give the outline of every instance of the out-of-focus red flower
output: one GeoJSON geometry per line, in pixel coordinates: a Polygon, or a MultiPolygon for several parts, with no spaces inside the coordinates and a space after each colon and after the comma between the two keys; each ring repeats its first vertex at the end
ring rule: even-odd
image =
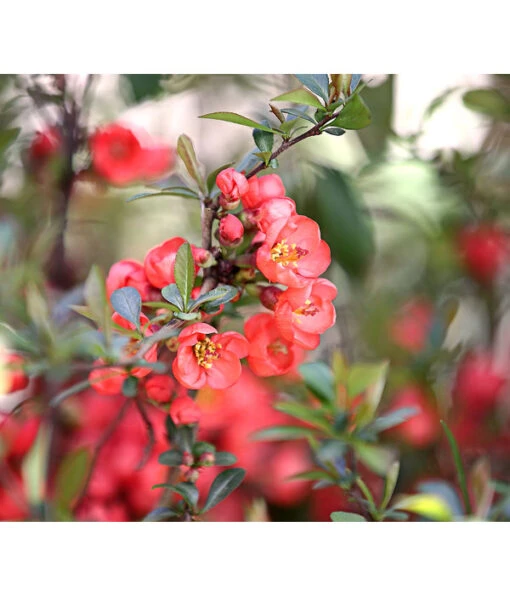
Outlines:
{"type": "Polygon", "coordinates": [[[176,425],[188,425],[198,423],[201,416],[200,408],[194,400],[187,396],[183,396],[175,399],[170,406],[169,413],[172,420],[176,425]]]}
{"type": "Polygon", "coordinates": [[[498,226],[487,223],[467,228],[461,231],[458,238],[458,243],[461,257],[467,270],[471,276],[483,284],[489,284],[493,282],[500,270],[503,264],[509,260],[510,252],[510,243],[508,235],[498,226]]]}
{"type": "Polygon", "coordinates": [[[3,370],[5,386],[5,393],[10,393],[25,389],[29,383],[29,377],[24,373],[23,366],[25,362],[24,358],[21,355],[1,349],[0,358],[3,370]]]}
{"type": "Polygon", "coordinates": [[[429,335],[433,319],[433,306],[428,302],[421,299],[417,299],[409,302],[399,311],[391,323],[390,330],[390,335],[394,343],[401,348],[411,353],[419,353],[424,349],[429,335]]]}
{"type": "Polygon", "coordinates": [[[11,489],[4,489],[3,484],[0,488],[0,521],[23,521],[29,517],[29,508],[28,503],[24,501],[24,487],[21,479],[17,474],[13,474],[11,479],[14,481],[15,492],[11,489]]]}
{"type": "Polygon", "coordinates": [[[166,403],[170,401],[175,388],[175,382],[169,375],[155,374],[146,380],[145,385],[146,394],[148,398],[159,403],[166,403]]]}
{"type": "Polygon", "coordinates": [[[92,370],[89,375],[89,381],[92,387],[101,394],[108,395],[116,395],[121,394],[123,382],[129,375],[124,368],[116,367],[103,367],[106,362],[102,359],[97,359],[95,362],[97,369],[92,370]]]}
{"type": "MultiPolygon", "coordinates": [[[[123,348],[123,351],[126,356],[135,356],[140,347],[140,341],[136,338],[132,337],[123,348]]],[[[136,327],[133,323],[125,319],[119,314],[116,311],[112,316],[112,321],[127,330],[134,331],[136,327]]],[[[140,327],[144,336],[147,337],[153,334],[153,331],[149,325],[149,320],[147,316],[142,313],[140,316],[140,327]]],[[[152,372],[151,368],[139,367],[130,369],[130,374],[139,378],[146,376],[152,372]]],[[[157,361],[157,344],[154,344],[142,358],[149,362],[153,362],[157,361]]]]}
{"type": "Polygon", "coordinates": [[[483,415],[493,408],[500,396],[508,378],[495,367],[491,354],[483,352],[468,354],[459,365],[452,392],[455,405],[461,410],[472,416],[483,415]]]}
{"type": "MultiPolygon", "coordinates": [[[[180,237],[174,237],[150,249],[144,260],[144,267],[146,275],[151,284],[160,289],[175,282],[174,269],[177,252],[182,245],[186,240],[180,237]]],[[[198,271],[198,266],[195,265],[195,275],[198,271]]],[[[192,254],[196,248],[192,246],[192,254]]]]}
{"type": "Polygon", "coordinates": [[[2,444],[2,452],[5,457],[23,457],[30,449],[36,438],[40,425],[40,417],[27,417],[22,414],[21,416],[9,414],[0,413],[0,441],[2,444]]]}
{"type": "Polygon", "coordinates": [[[117,123],[113,123],[98,130],[88,139],[92,155],[92,163],[97,173],[110,183],[121,186],[140,180],[155,178],[162,175],[171,168],[173,160],[173,153],[169,148],[155,145],[144,135],[140,134],[137,136],[132,130],[117,123]],[[146,143],[143,147],[141,140],[146,143]]]}
{"type": "Polygon", "coordinates": [[[258,249],[256,258],[257,266],[267,279],[273,282],[281,283],[290,287],[303,287],[326,270],[330,264],[331,258],[329,246],[321,239],[319,227],[315,221],[303,216],[297,215],[290,218],[282,229],[278,228],[273,234],[273,227],[269,226],[264,244],[258,249]]]}
{"type": "Polygon", "coordinates": [[[275,320],[282,337],[305,349],[314,349],[320,344],[320,335],[333,325],[336,319],[335,309],[332,303],[337,294],[337,290],[333,283],[325,279],[317,279],[302,288],[289,289],[280,295],[274,312],[275,320]]]}
{"type": "Polygon", "coordinates": [[[244,208],[247,209],[256,209],[265,201],[276,198],[284,197],[286,192],[281,179],[277,174],[270,174],[259,177],[252,177],[248,182],[248,190],[240,197],[244,208]]]}
{"type": "Polygon", "coordinates": [[[60,150],[62,146],[62,137],[58,128],[56,127],[51,127],[43,131],[37,131],[33,139],[29,148],[29,158],[33,163],[38,162],[45,161],[56,155],[60,150]]]}
{"type": "Polygon", "coordinates": [[[216,179],[216,184],[224,196],[224,200],[228,203],[237,203],[248,190],[248,182],[245,176],[232,168],[227,168],[219,173],[216,179]]]}
{"type": "Polygon", "coordinates": [[[276,376],[285,374],[302,362],[304,358],[304,353],[302,349],[286,339],[280,333],[273,314],[261,313],[253,316],[246,321],[244,331],[249,343],[248,363],[253,372],[259,376],[276,376]]]}
{"type": "Polygon", "coordinates": [[[150,300],[151,286],[146,276],[143,264],[135,260],[122,260],[111,266],[106,281],[107,294],[110,297],[115,290],[128,286],[137,289],[141,296],[143,302],[150,300]]]}
{"type": "Polygon", "coordinates": [[[235,215],[229,214],[222,218],[219,224],[219,241],[224,246],[230,247],[239,245],[243,238],[244,234],[244,227],[240,220],[235,215]]]}
{"type": "Polygon", "coordinates": [[[179,347],[173,363],[173,373],[178,382],[187,388],[194,389],[200,388],[206,384],[214,388],[226,388],[234,383],[239,379],[241,372],[240,358],[246,357],[248,350],[248,344],[245,338],[238,333],[231,331],[217,335],[216,328],[204,323],[195,323],[184,329],[179,336],[179,347]]]}
{"type": "Polygon", "coordinates": [[[82,522],[126,522],[130,520],[127,509],[123,504],[116,502],[109,503],[101,500],[89,499],[86,503],[81,506],[76,515],[77,519],[82,522]]]}
{"type": "Polygon", "coordinates": [[[394,396],[390,410],[391,411],[404,408],[416,408],[416,414],[397,426],[388,430],[388,434],[393,435],[413,446],[419,448],[424,448],[435,442],[440,433],[440,425],[438,412],[429,401],[420,386],[410,385],[398,391],[394,396]]]}

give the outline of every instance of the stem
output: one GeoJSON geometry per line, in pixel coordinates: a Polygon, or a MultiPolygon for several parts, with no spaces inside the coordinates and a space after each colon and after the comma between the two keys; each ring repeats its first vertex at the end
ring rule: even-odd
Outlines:
{"type": "Polygon", "coordinates": [[[147,430],[148,436],[148,442],[144,450],[142,458],[137,467],[137,471],[143,468],[147,462],[155,444],[155,434],[153,426],[148,416],[141,399],[137,396],[135,399],[135,403],[138,410],[142,418],[147,430]]]}

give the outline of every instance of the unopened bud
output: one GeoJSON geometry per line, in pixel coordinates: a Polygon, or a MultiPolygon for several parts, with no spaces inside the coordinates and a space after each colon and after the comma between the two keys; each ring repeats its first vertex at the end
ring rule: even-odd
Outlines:
{"type": "Polygon", "coordinates": [[[186,481],[193,483],[195,483],[198,479],[200,475],[200,473],[198,469],[190,469],[185,473],[185,477],[186,481]]]}
{"type": "Polygon", "coordinates": [[[194,460],[193,456],[192,455],[189,451],[184,451],[183,454],[182,460],[182,464],[189,467],[190,466],[193,464],[194,460]]]}
{"type": "Polygon", "coordinates": [[[224,210],[228,211],[235,210],[240,204],[240,200],[238,199],[233,199],[229,198],[224,195],[221,195],[219,199],[219,204],[224,210]]]}
{"type": "Polygon", "coordinates": [[[284,291],[274,286],[267,286],[260,290],[260,300],[263,306],[270,310],[274,311],[280,295],[284,291]]]}
{"type": "Polygon", "coordinates": [[[213,466],[215,462],[215,454],[211,452],[206,452],[201,455],[199,459],[199,464],[202,466],[213,466]]]}
{"type": "Polygon", "coordinates": [[[194,253],[194,258],[195,262],[199,267],[206,268],[213,266],[217,263],[210,251],[202,248],[195,248],[194,253]]]}
{"type": "Polygon", "coordinates": [[[223,246],[232,247],[240,244],[244,235],[244,227],[240,220],[234,215],[229,214],[222,218],[219,225],[219,241],[223,246]]]}

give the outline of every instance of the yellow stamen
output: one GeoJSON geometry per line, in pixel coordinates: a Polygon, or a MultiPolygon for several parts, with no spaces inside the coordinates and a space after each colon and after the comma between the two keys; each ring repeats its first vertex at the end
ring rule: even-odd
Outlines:
{"type": "Polygon", "coordinates": [[[300,248],[294,243],[289,245],[285,238],[273,246],[271,250],[271,259],[275,262],[285,267],[291,264],[293,267],[297,267],[297,261],[308,253],[308,250],[300,248]]]}
{"type": "Polygon", "coordinates": [[[196,343],[193,347],[194,354],[199,365],[207,369],[211,368],[214,360],[218,359],[220,355],[219,351],[222,349],[222,345],[218,343],[214,343],[211,339],[205,337],[196,343]]]}

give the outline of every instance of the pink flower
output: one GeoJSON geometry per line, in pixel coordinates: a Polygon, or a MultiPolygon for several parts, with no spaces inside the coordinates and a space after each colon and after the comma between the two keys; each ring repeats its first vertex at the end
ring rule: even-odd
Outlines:
{"type": "MultiPolygon", "coordinates": [[[[160,289],[170,284],[175,283],[174,270],[176,256],[179,249],[186,240],[181,237],[174,237],[150,249],[145,258],[144,263],[145,274],[152,285],[160,289]]],[[[195,273],[198,273],[198,266],[195,266],[195,273]]],[[[192,245],[192,252],[196,249],[192,245]]]]}
{"type": "Polygon", "coordinates": [[[146,276],[143,264],[135,260],[122,260],[111,266],[106,281],[107,294],[110,297],[115,290],[128,286],[137,289],[140,294],[143,302],[150,300],[151,286],[146,276]]]}
{"type": "Polygon", "coordinates": [[[248,181],[244,175],[238,172],[233,168],[227,168],[219,173],[216,179],[216,184],[228,203],[238,202],[241,198],[248,190],[248,181]]]}
{"type": "Polygon", "coordinates": [[[254,209],[260,206],[267,200],[277,198],[284,197],[286,192],[280,177],[276,174],[267,174],[269,175],[264,175],[259,178],[253,176],[248,182],[248,190],[241,197],[242,204],[245,209],[254,209]]]}
{"type": "Polygon", "coordinates": [[[191,425],[199,422],[201,415],[200,409],[194,400],[187,396],[183,396],[175,399],[172,403],[169,410],[169,414],[175,425],[191,425]]]}
{"type": "Polygon", "coordinates": [[[234,215],[229,214],[222,218],[219,224],[219,241],[224,246],[234,246],[239,245],[243,238],[244,234],[244,227],[240,220],[234,215]]]}

